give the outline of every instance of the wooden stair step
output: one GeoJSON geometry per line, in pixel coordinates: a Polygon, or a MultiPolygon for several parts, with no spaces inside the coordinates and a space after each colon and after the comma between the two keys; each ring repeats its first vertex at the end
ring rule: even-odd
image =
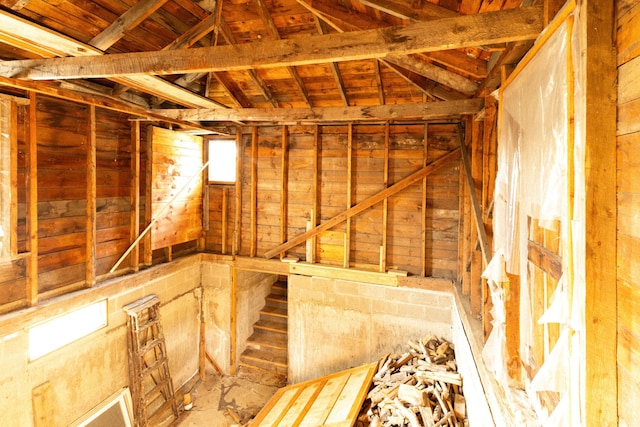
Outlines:
{"type": "Polygon", "coordinates": [[[278,307],[273,305],[269,303],[267,303],[260,312],[260,314],[264,314],[270,316],[278,317],[282,318],[286,318],[288,317],[288,313],[286,308],[278,307]]]}
{"type": "Polygon", "coordinates": [[[260,329],[255,329],[253,334],[248,338],[247,344],[254,347],[269,347],[278,349],[287,350],[288,346],[288,338],[286,334],[260,329]]]}
{"type": "Polygon", "coordinates": [[[274,293],[270,293],[266,298],[266,301],[282,304],[287,304],[287,299],[286,295],[282,295],[274,293]]]}
{"type": "Polygon", "coordinates": [[[276,281],[272,286],[272,293],[274,294],[281,295],[286,297],[288,293],[287,281],[276,281]]]}
{"type": "Polygon", "coordinates": [[[254,329],[260,329],[274,332],[287,335],[288,327],[287,322],[282,320],[287,320],[282,318],[275,318],[278,320],[274,320],[271,318],[262,318],[254,324],[254,329]]]}
{"type": "Polygon", "coordinates": [[[288,368],[287,353],[286,351],[270,348],[264,348],[256,349],[248,347],[240,356],[240,360],[244,365],[251,366],[256,366],[262,369],[278,372],[286,373],[288,368]]]}

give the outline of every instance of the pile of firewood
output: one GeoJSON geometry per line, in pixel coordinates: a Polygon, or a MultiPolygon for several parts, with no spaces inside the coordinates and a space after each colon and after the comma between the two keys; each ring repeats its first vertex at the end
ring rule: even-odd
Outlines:
{"type": "Polygon", "coordinates": [[[408,351],[401,355],[387,355],[380,360],[378,370],[373,379],[373,383],[355,426],[443,427],[467,427],[465,398],[462,393],[462,377],[457,371],[454,351],[451,344],[434,336],[428,336],[421,340],[408,342],[408,351]]]}

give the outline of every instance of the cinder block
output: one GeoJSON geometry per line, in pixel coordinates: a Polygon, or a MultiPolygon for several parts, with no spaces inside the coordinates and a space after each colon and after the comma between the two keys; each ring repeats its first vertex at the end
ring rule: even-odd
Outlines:
{"type": "Polygon", "coordinates": [[[452,319],[452,313],[453,313],[451,309],[441,308],[435,308],[427,308],[425,317],[428,321],[433,322],[438,322],[447,324],[451,325],[453,320],[452,319]]]}
{"type": "Polygon", "coordinates": [[[398,302],[404,302],[408,303],[411,302],[411,289],[407,288],[385,287],[385,294],[384,298],[387,300],[390,300],[398,302]]]}
{"type": "Polygon", "coordinates": [[[393,301],[373,299],[371,302],[371,312],[374,314],[391,314],[395,315],[398,314],[398,303],[393,301]]]}
{"type": "Polygon", "coordinates": [[[412,290],[410,294],[410,302],[417,304],[430,306],[437,307],[441,307],[441,300],[439,295],[433,292],[426,291],[412,290]]]}
{"type": "Polygon", "coordinates": [[[397,310],[397,314],[403,317],[415,319],[424,319],[427,312],[427,307],[423,305],[404,303],[398,303],[397,310]]]}
{"type": "Polygon", "coordinates": [[[361,295],[364,285],[356,282],[341,280],[335,280],[335,289],[336,293],[347,295],[357,295],[355,296],[361,295]]]}

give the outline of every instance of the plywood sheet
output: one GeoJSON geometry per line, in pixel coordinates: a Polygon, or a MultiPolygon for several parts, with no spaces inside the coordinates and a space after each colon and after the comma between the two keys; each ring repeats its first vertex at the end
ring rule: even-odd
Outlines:
{"type": "Polygon", "coordinates": [[[322,426],[326,425],[353,426],[368,391],[377,368],[377,363],[372,363],[290,386],[280,389],[258,414],[250,424],[251,427],[301,426],[322,426]]]}

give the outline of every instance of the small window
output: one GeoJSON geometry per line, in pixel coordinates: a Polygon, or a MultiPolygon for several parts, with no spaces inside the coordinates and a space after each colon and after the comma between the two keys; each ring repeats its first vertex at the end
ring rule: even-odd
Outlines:
{"type": "Polygon", "coordinates": [[[210,182],[219,183],[236,183],[236,146],[235,141],[229,140],[210,140],[208,150],[209,163],[208,170],[208,178],[210,182]]]}
{"type": "Polygon", "coordinates": [[[32,361],[83,337],[107,325],[107,301],[103,300],[98,302],[67,313],[30,328],[28,333],[29,339],[29,358],[32,361]]]}

